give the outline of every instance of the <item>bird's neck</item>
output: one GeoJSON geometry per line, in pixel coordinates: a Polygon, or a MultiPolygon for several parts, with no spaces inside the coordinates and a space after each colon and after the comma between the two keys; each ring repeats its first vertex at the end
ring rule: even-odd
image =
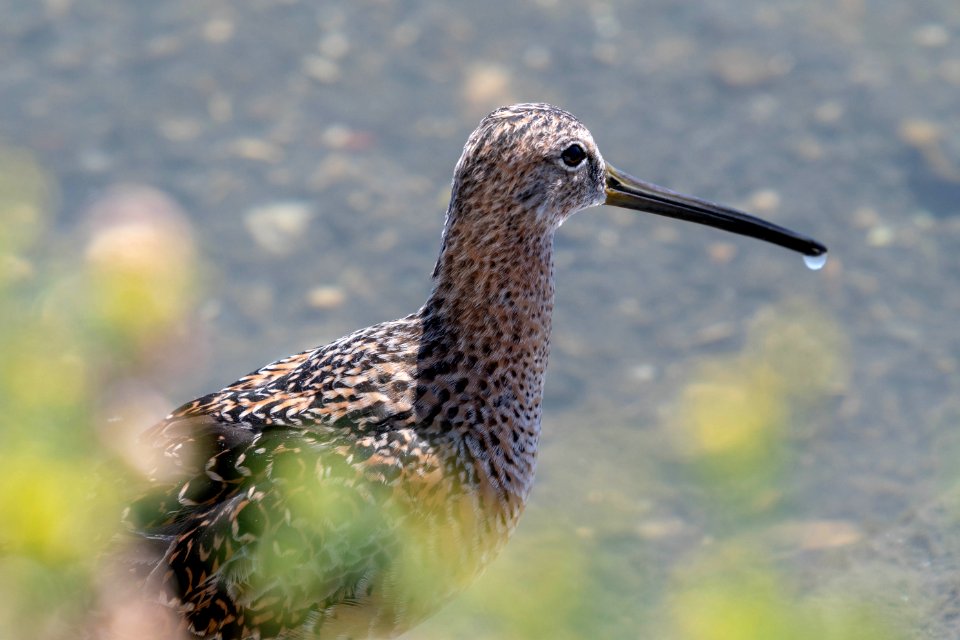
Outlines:
{"type": "Polygon", "coordinates": [[[523,228],[521,224],[511,222],[515,214],[496,224],[481,225],[455,219],[448,222],[444,233],[442,249],[434,271],[432,291],[425,308],[442,319],[447,329],[458,332],[459,345],[465,347],[491,346],[501,358],[507,352],[516,353],[525,348],[535,348],[549,341],[551,315],[554,295],[553,260],[553,228],[523,228]]]}
{"type": "Polygon", "coordinates": [[[489,479],[523,503],[532,481],[539,428],[544,376],[548,356],[554,293],[553,270],[553,228],[530,223],[533,212],[508,212],[485,225],[452,212],[448,217],[441,253],[435,268],[432,294],[422,310],[424,331],[418,364],[421,410],[444,412],[432,420],[462,440],[466,449],[482,462],[489,479]]]}

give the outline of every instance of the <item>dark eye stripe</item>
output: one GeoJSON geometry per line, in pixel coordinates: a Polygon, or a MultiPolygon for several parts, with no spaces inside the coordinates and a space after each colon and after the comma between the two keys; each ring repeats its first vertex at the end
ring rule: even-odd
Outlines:
{"type": "Polygon", "coordinates": [[[567,147],[561,154],[561,158],[566,165],[570,167],[575,167],[582,163],[586,156],[586,152],[580,144],[574,143],[567,147]]]}

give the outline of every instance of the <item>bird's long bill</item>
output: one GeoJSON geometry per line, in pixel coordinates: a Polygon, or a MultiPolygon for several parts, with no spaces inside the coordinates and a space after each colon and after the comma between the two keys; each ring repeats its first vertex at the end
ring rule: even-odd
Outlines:
{"type": "Polygon", "coordinates": [[[827,252],[826,247],[813,239],[740,211],[697,198],[681,194],[659,186],[639,180],[607,164],[606,171],[606,197],[605,204],[642,211],[693,222],[766,241],[798,252],[806,256],[821,256],[827,252]]]}

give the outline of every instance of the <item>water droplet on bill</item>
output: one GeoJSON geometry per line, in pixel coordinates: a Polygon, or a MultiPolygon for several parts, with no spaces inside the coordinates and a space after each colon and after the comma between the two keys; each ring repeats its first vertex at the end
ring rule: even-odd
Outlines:
{"type": "Polygon", "coordinates": [[[818,271],[826,264],[828,253],[822,253],[822,254],[814,256],[807,255],[803,256],[804,264],[811,270],[818,271]]]}

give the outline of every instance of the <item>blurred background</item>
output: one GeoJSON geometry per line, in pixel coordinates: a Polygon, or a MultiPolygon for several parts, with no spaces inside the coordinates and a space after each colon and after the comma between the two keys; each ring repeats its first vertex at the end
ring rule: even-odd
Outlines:
{"type": "Polygon", "coordinates": [[[487,111],[515,101],[548,101],[574,112],[591,129],[605,157],[625,171],[678,190],[735,205],[822,240],[832,251],[825,269],[811,273],[794,253],[700,227],[602,208],[570,219],[557,236],[557,302],[538,480],[528,512],[504,555],[473,588],[408,638],[675,638],[681,640],[904,638],[960,638],[960,498],[956,489],[960,449],[960,6],[955,0],[810,0],[445,2],[226,0],[0,0],[0,479],[0,638],[144,637],[141,617],[100,561],[147,464],[135,447],[136,436],[175,406],[279,357],[416,309],[427,295],[453,168],[467,135],[487,111]]]}

